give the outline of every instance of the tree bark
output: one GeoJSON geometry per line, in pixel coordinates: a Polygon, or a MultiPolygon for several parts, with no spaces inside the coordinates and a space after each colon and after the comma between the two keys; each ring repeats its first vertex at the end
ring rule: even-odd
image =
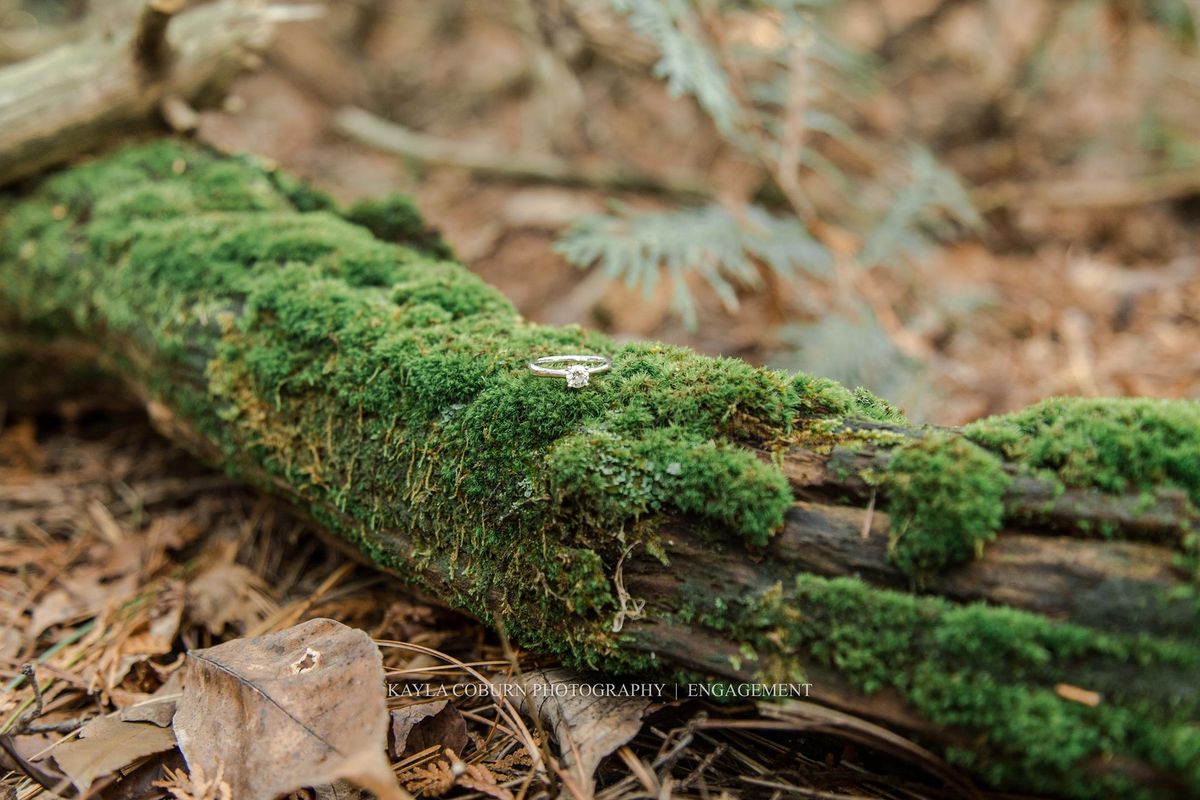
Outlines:
{"type": "MultiPolygon", "coordinates": [[[[28,339],[87,341],[101,363],[130,383],[160,430],[213,464],[292,503],[371,562],[506,630],[518,643],[581,664],[632,672],[684,671],[720,681],[811,684],[811,700],[880,722],[930,745],[990,786],[1067,795],[1183,796],[1200,792],[1197,608],[1189,564],[1196,487],[1166,459],[1160,484],[1116,490],[1016,458],[981,435],[913,428],[879,403],[836,387],[656,345],[619,346],[594,333],[532,326],[468,271],[429,254],[439,248],[399,200],[338,210],[325,196],[253,162],[162,141],[69,171],[9,204],[0,232],[0,329],[28,339]],[[974,543],[979,555],[913,570],[896,557],[916,519],[957,518],[958,507],[904,488],[955,481],[953,466],[994,463],[1001,520],[974,543]],[[614,370],[578,392],[528,374],[525,361],[552,352],[603,352],[614,356],[614,370]],[[943,461],[945,474],[904,473],[903,460],[926,452],[943,461]]],[[[1194,404],[1163,404],[1144,411],[1149,422],[1200,420],[1194,404]]],[[[1136,464],[1121,479],[1155,473],[1136,464]]]]}

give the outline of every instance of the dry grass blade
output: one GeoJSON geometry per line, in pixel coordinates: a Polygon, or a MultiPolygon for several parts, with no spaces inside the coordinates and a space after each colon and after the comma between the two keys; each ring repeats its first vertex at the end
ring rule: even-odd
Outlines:
{"type": "MultiPolygon", "coordinates": [[[[948,787],[953,787],[963,798],[976,798],[980,796],[970,779],[931,752],[906,738],[866,720],[816,704],[792,699],[785,703],[762,703],[758,706],[760,714],[769,720],[777,720],[798,730],[829,733],[891,755],[941,779],[948,787]]],[[[751,721],[746,727],[755,727],[751,721]]],[[[767,727],[762,722],[758,727],[767,727]]]]}

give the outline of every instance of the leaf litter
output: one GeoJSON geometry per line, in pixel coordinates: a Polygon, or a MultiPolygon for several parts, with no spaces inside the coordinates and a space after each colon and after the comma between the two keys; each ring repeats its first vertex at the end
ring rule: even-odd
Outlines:
{"type": "Polygon", "coordinates": [[[678,797],[764,797],[763,782],[803,791],[851,791],[866,797],[953,797],[911,752],[876,753],[855,734],[803,721],[756,730],[740,724],[767,718],[759,709],[585,698],[530,705],[516,698],[461,691],[468,686],[589,682],[589,675],[562,671],[554,661],[511,650],[477,622],[410,595],[394,580],[349,563],[307,524],[251,492],[233,487],[154,435],[140,414],[113,412],[77,426],[55,417],[22,418],[0,431],[0,651],[0,784],[26,798],[77,795],[81,785],[99,800],[244,800],[278,789],[294,798],[354,800],[371,796],[340,777],[365,772],[379,792],[389,776],[406,792],[425,797],[590,797],[617,800],[667,791],[678,797]],[[98,504],[113,517],[106,535],[97,524],[98,504]],[[419,688],[425,696],[406,696],[398,687],[419,688]]]}

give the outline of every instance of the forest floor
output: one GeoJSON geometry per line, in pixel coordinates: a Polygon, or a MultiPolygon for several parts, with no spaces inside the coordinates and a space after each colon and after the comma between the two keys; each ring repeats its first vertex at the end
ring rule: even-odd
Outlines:
{"type": "MultiPolygon", "coordinates": [[[[983,231],[925,252],[915,266],[875,274],[924,356],[897,393],[915,418],[952,425],[1058,394],[1200,397],[1200,184],[1162,193],[1145,180],[1167,157],[1200,162],[1200,70],[1193,59],[1166,57],[1154,34],[1118,19],[1092,19],[1088,33],[1056,39],[1044,2],[1013,0],[1011,18],[996,28],[981,5],[965,3],[891,57],[888,91],[859,115],[879,136],[918,136],[962,175],[986,214],[983,231]]],[[[795,325],[812,322],[801,284],[740,290],[740,309],[730,312],[698,282],[699,324],[691,330],[672,314],[665,290],[649,297],[567,264],[552,248],[563,228],[580,214],[601,211],[614,196],[643,208],[663,207],[663,198],[588,187],[506,182],[461,170],[417,164],[370,150],[335,132],[335,110],[351,104],[444,138],[632,166],[656,179],[707,174],[735,186],[744,170],[691,103],[669,97],[659,83],[620,55],[585,58],[573,87],[542,86],[531,72],[527,34],[513,27],[506,4],[386,2],[336,4],[322,21],[283,28],[261,69],[240,81],[228,110],[204,114],[199,137],[220,147],[267,156],[344,200],[399,191],[410,194],[462,261],[505,292],[529,319],[601,328],[619,338],[652,338],[786,368],[818,371],[831,360],[859,362],[865,383],[896,367],[864,343],[839,342],[836,353],[806,353],[790,344],[795,325]],[[582,103],[555,106],[578,88],[582,103]]],[[[181,663],[181,651],[319,616],[333,617],[381,639],[413,642],[447,654],[447,661],[390,650],[384,664],[394,675],[449,665],[446,681],[466,676],[456,664],[477,664],[489,676],[546,663],[509,649],[481,624],[404,593],[388,578],[352,564],[279,506],[214,475],[158,438],[132,407],[96,409],[69,399],[36,415],[7,415],[0,435],[0,609],[7,622],[0,644],[0,676],[11,682],[0,703],[5,726],[18,720],[34,700],[19,684],[22,665],[41,657],[46,721],[62,722],[120,708],[160,688],[181,663]],[[147,651],[147,627],[162,616],[172,620],[147,651]],[[138,625],[117,612],[148,599],[138,625]]],[[[763,718],[756,706],[717,707],[694,702],[656,708],[637,736],[599,771],[600,797],[695,796],[931,798],[961,796],[930,776],[920,758],[894,760],[858,746],[861,736],[753,728],[763,718]]],[[[469,739],[463,758],[486,769],[473,785],[456,784],[434,768],[442,753],[392,753],[406,787],[432,795],[520,797],[532,767],[517,738],[495,731],[495,705],[481,702],[460,707],[469,739]]],[[[871,49],[935,3],[848,3],[846,34],[871,49]],[[882,4],[891,27],[865,8],[882,4]]],[[[31,758],[60,735],[49,731],[16,737],[20,757],[31,758]]],[[[35,783],[11,773],[4,783],[25,798],[39,794],[35,783]]]]}
{"type": "MultiPolygon", "coordinates": [[[[430,692],[445,686],[454,700],[424,733],[393,721],[410,741],[391,739],[391,760],[404,788],[426,797],[544,797],[527,743],[503,722],[499,699],[471,695],[481,676],[499,684],[556,662],[506,647],[485,625],[398,588],[395,579],[348,560],[312,526],[275,502],[212,472],[156,435],[137,406],[106,403],[103,411],[73,398],[39,416],[8,424],[0,438],[0,608],[6,623],[0,643],[0,729],[11,752],[0,752],[0,798],[44,796],[43,787],[15,762],[17,758],[56,775],[46,758],[55,744],[76,739],[81,724],[104,714],[153,701],[178,685],[186,650],[286,629],[301,621],[324,616],[367,632],[375,641],[406,643],[383,649],[392,719],[407,720],[405,709],[428,707],[430,692]],[[30,663],[41,688],[41,714],[20,668],[30,663]],[[451,773],[454,762],[472,767],[462,775],[451,773]]],[[[632,720],[635,725],[597,772],[597,798],[667,797],[961,798],[961,788],[944,783],[941,761],[913,746],[889,753],[873,749],[874,726],[850,721],[833,727],[773,719],[751,700],[726,703],[685,696],[648,705],[637,700],[613,703],[599,718],[583,713],[593,700],[582,700],[576,738],[598,742],[632,720]]],[[[103,800],[146,800],[164,795],[149,783],[183,764],[175,751],[142,754],[137,744],[112,735],[103,764],[124,765],[130,779],[106,784],[103,768],[90,796],[103,800]]],[[[172,783],[177,800],[232,800],[183,780],[172,783]]],[[[356,800],[364,796],[346,785],[329,794],[298,794],[294,798],[356,800]]],[[[550,734],[539,730],[532,742],[547,749],[550,734]]]]}

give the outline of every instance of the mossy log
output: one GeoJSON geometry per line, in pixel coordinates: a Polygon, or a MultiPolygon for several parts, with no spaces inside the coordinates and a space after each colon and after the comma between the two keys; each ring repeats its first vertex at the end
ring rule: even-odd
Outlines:
{"type": "Polygon", "coordinates": [[[500,620],[516,643],[578,664],[628,672],[684,673],[724,681],[809,682],[813,699],[882,722],[924,742],[989,786],[1075,797],[1200,796],[1200,668],[1195,531],[1200,493],[1200,403],[1059,400],[955,430],[917,428],[877,397],[806,375],[792,376],[658,344],[619,345],[595,332],[530,324],[502,296],[458,264],[405,201],[396,198],[340,209],[324,195],[265,165],[163,140],[59,173],[25,196],[7,198],[0,230],[0,327],[27,340],[75,341],[139,392],[160,430],[227,472],[285,498],[379,566],[488,621],[500,620]],[[525,363],[536,356],[577,351],[612,354],[614,369],[580,391],[530,375],[525,363]]]}

